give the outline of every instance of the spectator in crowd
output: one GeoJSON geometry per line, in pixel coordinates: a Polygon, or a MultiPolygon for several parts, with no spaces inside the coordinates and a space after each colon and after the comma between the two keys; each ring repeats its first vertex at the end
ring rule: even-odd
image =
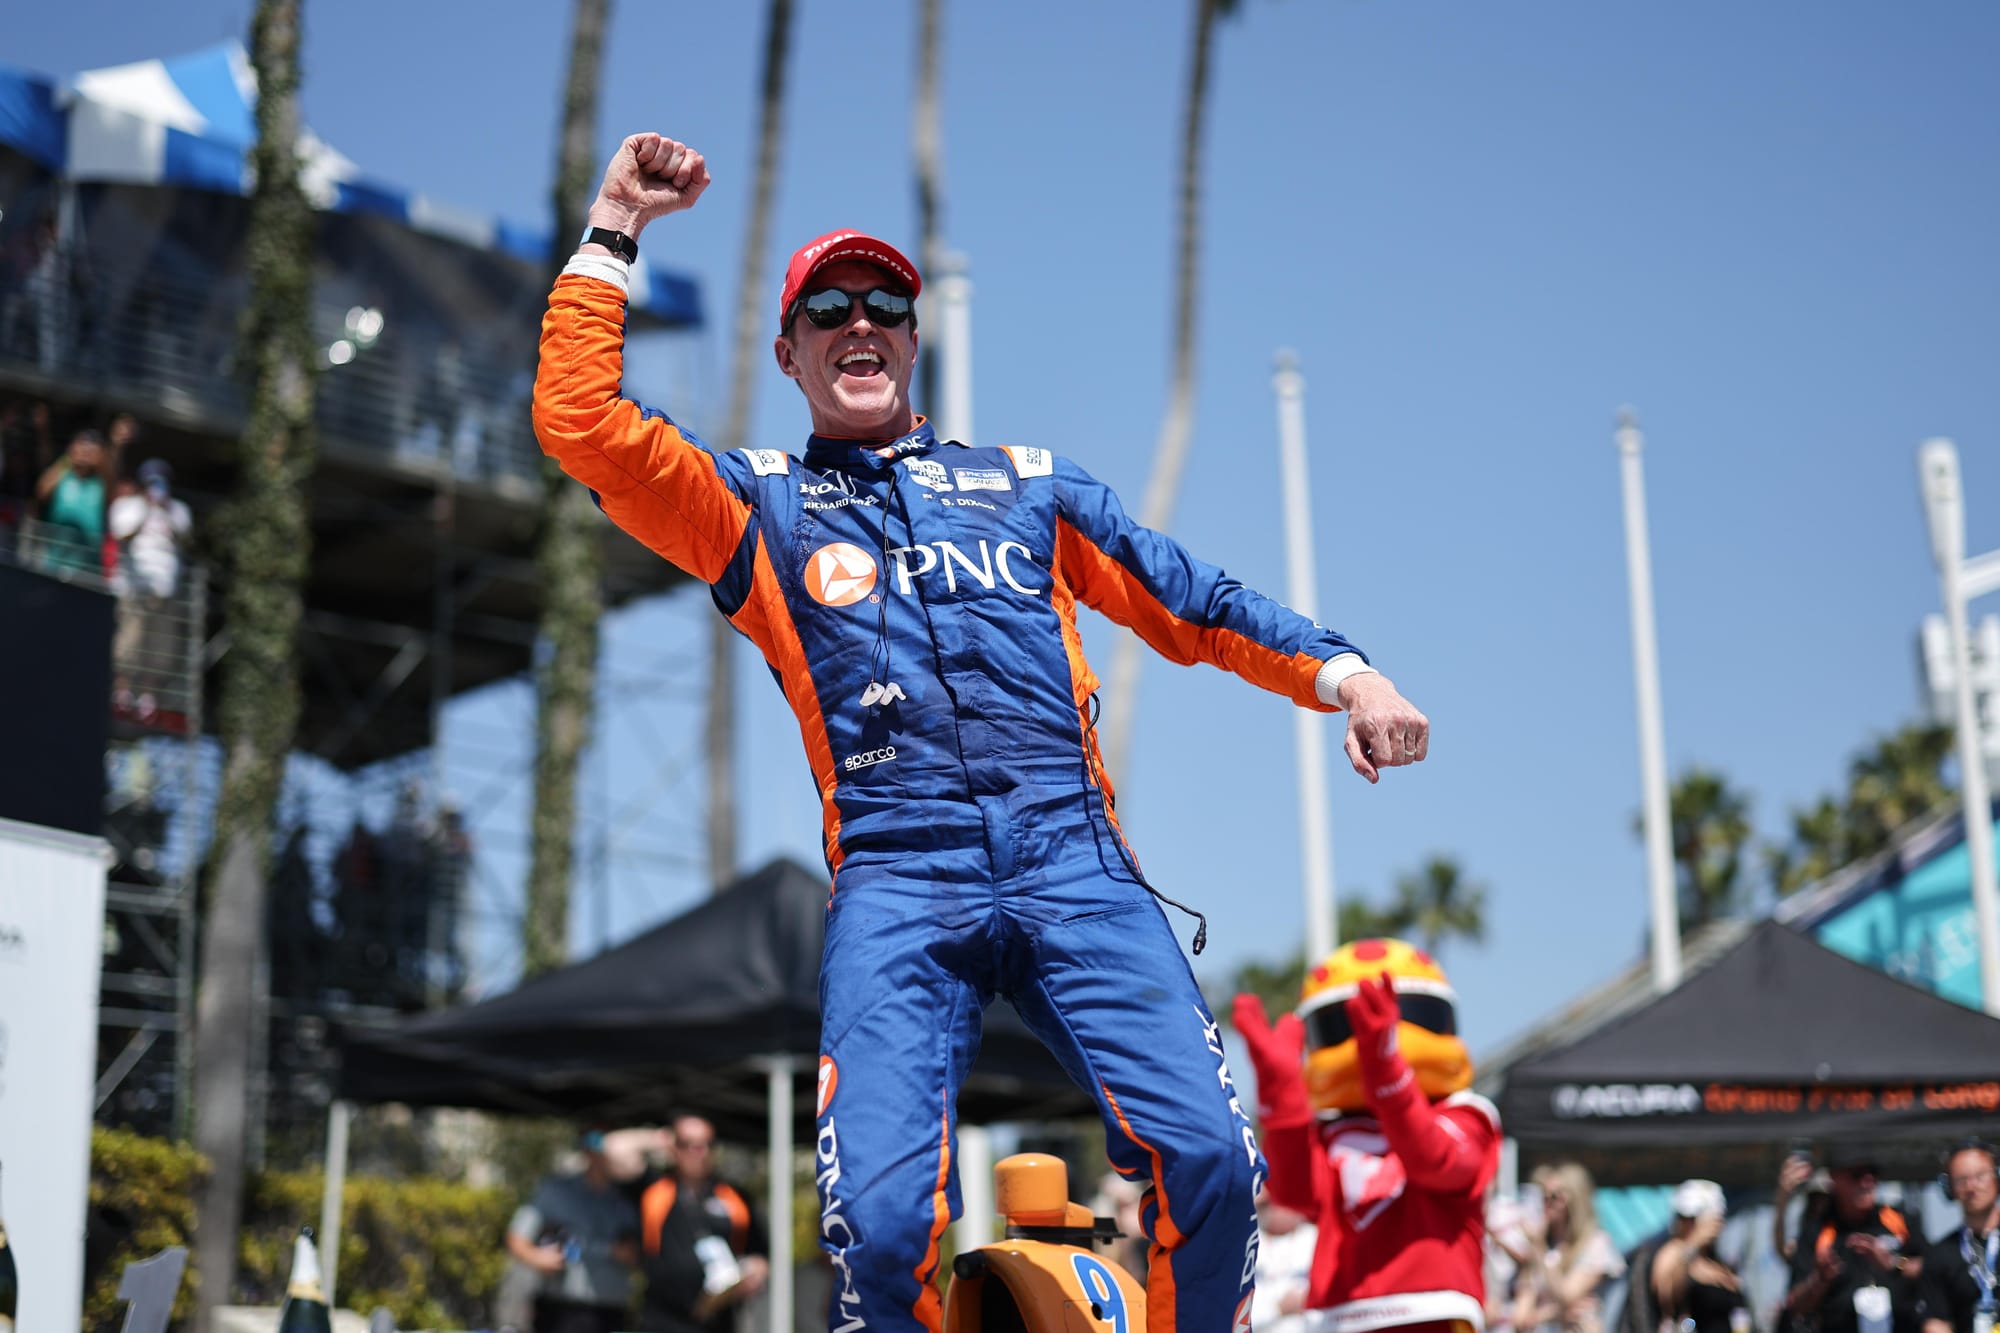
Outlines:
{"type": "Polygon", "coordinates": [[[11,400],[0,405],[0,523],[15,526],[32,511],[38,479],[54,459],[49,406],[43,401],[11,400]]]}
{"type": "Polygon", "coordinates": [[[639,1198],[642,1273],[646,1278],[640,1327],[648,1333],[730,1333],[735,1328],[736,1306],[762,1289],[769,1275],[768,1244],[763,1224],[741,1192],[715,1175],[715,1128],[699,1115],[682,1115],[671,1125],[674,1165],[645,1187],[639,1198]]]}
{"type": "Polygon", "coordinates": [[[1097,1193],[1091,1205],[1094,1216],[1111,1216],[1121,1237],[1110,1245],[1107,1255],[1143,1286],[1147,1279],[1149,1255],[1140,1215],[1145,1187],[1114,1172],[1106,1172],[1099,1182],[1097,1193]]]}
{"type": "Polygon", "coordinates": [[[108,466],[104,438],[97,431],[85,429],[75,434],[65,454],[44,470],[36,486],[36,497],[43,507],[44,538],[41,559],[43,566],[53,572],[102,572],[102,545],[104,540],[108,466]]]}
{"type": "MultiPolygon", "coordinates": [[[[1489,1196],[1485,1220],[1486,1234],[1483,1269],[1485,1284],[1484,1317],[1486,1333],[1511,1333],[1517,1281],[1531,1250],[1525,1228],[1527,1212],[1518,1196],[1496,1192],[1489,1196]]],[[[1650,1328],[1643,1333],[1656,1333],[1650,1328]]]]}
{"type": "Polygon", "coordinates": [[[506,1249],[511,1256],[540,1276],[533,1302],[534,1333],[613,1333],[628,1326],[634,1274],[638,1258],[639,1215],[610,1172],[601,1131],[591,1130],[581,1137],[584,1168],[580,1173],[551,1175],[542,1181],[531,1200],[516,1210],[506,1234],[506,1249]]]}
{"type": "Polygon", "coordinates": [[[1662,1326],[1683,1333],[1747,1333],[1751,1323],[1742,1281],[1734,1269],[1717,1254],[1716,1245],[1727,1213],[1722,1187],[1706,1179],[1690,1179],[1677,1186],[1672,1199],[1673,1217],[1668,1238],[1655,1252],[1647,1274],[1634,1274],[1635,1289],[1643,1276],[1656,1305],[1662,1326]]]}
{"type": "Polygon", "coordinates": [[[1816,1234],[1830,1206],[1830,1182],[1824,1172],[1817,1168],[1810,1147],[1795,1146],[1782,1163],[1773,1199],[1772,1240],[1774,1251],[1788,1265],[1794,1260],[1800,1237],[1810,1233],[1816,1234]],[[1803,1196],[1799,1214],[1795,1220],[1788,1215],[1791,1200],[1803,1196]]]}
{"type": "Polygon", "coordinates": [[[1593,1184],[1589,1173],[1577,1163],[1539,1167],[1533,1177],[1542,1190],[1543,1205],[1541,1218],[1530,1217],[1524,1230],[1530,1247],[1519,1281],[1513,1321],[1518,1333],[1602,1333],[1602,1290],[1624,1273],[1624,1258],[1596,1221],[1593,1184]]]}
{"type": "Polygon", "coordinates": [[[1962,1226],[1936,1241],[1925,1254],[1920,1281],[1920,1298],[1923,1311],[1923,1333],[1992,1333],[2000,1319],[2000,1161],[1992,1144],[1970,1139],[1949,1151],[1942,1184],[1963,1212],[1962,1226]]]}
{"type": "Polygon", "coordinates": [[[1784,1310],[1796,1320],[1815,1324],[1819,1333],[1916,1333],[1918,1322],[1916,1283],[1922,1260],[1907,1254],[1911,1232],[1902,1214],[1877,1200],[1879,1169],[1872,1152],[1863,1145],[1835,1144],[1827,1153],[1831,1185],[1831,1206],[1815,1231],[1802,1231],[1792,1262],[1791,1283],[1784,1310]]]}
{"type": "Polygon", "coordinates": [[[112,585],[118,597],[118,624],[114,640],[115,702],[119,710],[134,709],[143,720],[153,714],[153,678],[174,655],[174,615],[168,603],[178,588],[182,546],[192,526],[188,506],[171,495],[171,469],[165,461],[152,458],[138,467],[138,485],[111,502],[107,523],[118,550],[112,585]]]}
{"type": "Polygon", "coordinates": [[[1303,1313],[1309,1288],[1311,1268],[1317,1242],[1317,1228],[1306,1215],[1272,1201],[1264,1190],[1257,1195],[1259,1239],[1254,1296],[1250,1313],[1250,1326],[1264,1333],[1302,1333],[1306,1326],[1303,1313]]]}

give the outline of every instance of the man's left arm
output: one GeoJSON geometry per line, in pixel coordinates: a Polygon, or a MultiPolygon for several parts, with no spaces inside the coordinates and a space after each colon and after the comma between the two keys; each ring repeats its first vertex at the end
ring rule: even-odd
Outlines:
{"type": "Polygon", "coordinates": [[[1373,783],[1382,768],[1416,763],[1427,754],[1429,722],[1345,637],[1246,587],[1219,568],[1196,559],[1175,540],[1131,521],[1111,490],[1068,459],[1052,460],[1058,499],[1056,571],[1081,600],[1130,629],[1162,655],[1183,666],[1205,661],[1315,711],[1349,711],[1347,753],[1357,772],[1373,783]]]}

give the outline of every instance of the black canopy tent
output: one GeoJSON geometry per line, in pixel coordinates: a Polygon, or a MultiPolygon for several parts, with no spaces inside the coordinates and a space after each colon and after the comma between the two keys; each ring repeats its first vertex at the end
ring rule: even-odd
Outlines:
{"type": "MultiPolygon", "coordinates": [[[[344,1029],[339,1096],[348,1101],[442,1105],[563,1116],[605,1123],[633,1122],[688,1109],[712,1118],[724,1136],[761,1142],[767,1130],[767,1083],[773,1059],[790,1060],[795,1084],[793,1131],[809,1142],[814,1120],[813,1082],[819,1039],[818,977],[828,890],[826,877],[780,859],[674,919],[585,961],[546,974],[496,998],[386,1026],[344,1029]]],[[[960,1118],[968,1122],[1095,1115],[1095,1108],[1003,999],[988,1009],[980,1055],[960,1094],[960,1118]]]]}
{"type": "Polygon", "coordinates": [[[1700,1174],[1743,1184],[1767,1184],[1787,1147],[1797,1140],[1860,1142],[1875,1148],[1885,1168],[1914,1179],[1934,1171],[1938,1147],[1956,1137],[2000,1131],[2000,1022],[1848,959],[1774,921],[1765,921],[1709,966],[1674,990],[1558,1048],[1529,1056],[1507,1070],[1499,1100],[1503,1124],[1527,1160],[1577,1157],[1604,1183],[1650,1183],[1700,1174]]]}
{"type": "MultiPolygon", "coordinates": [[[[815,1082],[820,1023],[818,980],[829,888],[825,877],[780,859],[675,919],[586,961],[551,972],[493,999],[384,1027],[344,1029],[339,1098],[330,1114],[322,1237],[336,1249],[346,1156],[347,1108],[353,1102],[392,1102],[561,1115],[603,1123],[628,1123],[691,1110],[711,1119],[724,1136],[752,1142],[761,1133],[772,1161],[789,1161],[795,1143],[815,1143],[815,1082]]],[[[1094,1115],[1096,1109],[1003,999],[987,1010],[980,1054],[961,1090],[958,1117],[965,1123],[1094,1115]]],[[[790,1173],[772,1170],[768,1183],[772,1272],[769,1299],[773,1330],[793,1328],[790,1173]]]]}

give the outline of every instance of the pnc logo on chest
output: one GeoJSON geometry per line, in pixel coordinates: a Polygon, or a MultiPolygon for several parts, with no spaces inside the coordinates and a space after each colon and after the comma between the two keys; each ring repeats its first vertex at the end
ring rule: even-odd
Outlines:
{"type": "Polygon", "coordinates": [[[831,607],[843,607],[862,601],[875,587],[878,576],[877,562],[867,551],[849,542],[833,542],[819,548],[808,557],[804,573],[804,584],[807,592],[816,602],[831,607]]]}

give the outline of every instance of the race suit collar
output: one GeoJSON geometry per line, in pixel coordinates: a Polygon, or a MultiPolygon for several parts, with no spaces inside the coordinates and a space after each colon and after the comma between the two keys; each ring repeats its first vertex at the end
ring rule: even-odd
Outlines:
{"type": "Polygon", "coordinates": [[[806,454],[806,464],[818,467],[836,466],[852,469],[883,469],[899,459],[930,452],[937,444],[933,429],[927,418],[919,417],[914,430],[889,440],[877,441],[814,434],[809,437],[806,454]]]}

